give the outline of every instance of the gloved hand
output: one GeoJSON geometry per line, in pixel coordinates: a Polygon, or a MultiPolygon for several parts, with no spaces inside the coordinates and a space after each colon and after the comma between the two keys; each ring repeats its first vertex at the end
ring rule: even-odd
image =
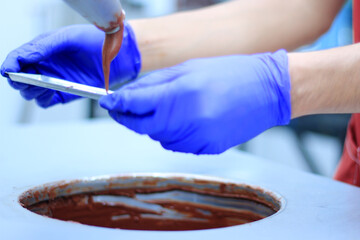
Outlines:
{"type": "MultiPolygon", "coordinates": [[[[1,74],[7,78],[6,72],[21,72],[43,74],[49,76],[97,87],[104,87],[103,73],[102,68],[102,46],[105,34],[102,31],[91,25],[75,25],[63,28],[57,31],[41,35],[28,43],[11,52],[7,57],[1,68],[1,74]]],[[[110,82],[110,86],[123,81],[135,79],[140,71],[141,65],[141,57],[136,42],[134,34],[130,26],[126,22],[125,27],[123,45],[118,55],[111,65],[110,82]]],[[[14,82],[9,79],[10,85],[20,91],[21,95],[28,100],[36,99],[37,104],[45,108],[60,103],[66,103],[79,97],[74,95],[14,82]]]]}
{"type": "Polygon", "coordinates": [[[151,138],[160,142],[164,148],[175,151],[199,154],[218,154],[234,146],[245,142],[271,127],[287,124],[291,116],[290,91],[290,78],[288,70],[288,59],[286,51],[282,50],[272,54],[244,55],[192,60],[171,68],[158,71],[126,86],[113,94],[100,98],[100,105],[109,110],[110,115],[119,123],[141,134],[148,134],[151,138]]]}

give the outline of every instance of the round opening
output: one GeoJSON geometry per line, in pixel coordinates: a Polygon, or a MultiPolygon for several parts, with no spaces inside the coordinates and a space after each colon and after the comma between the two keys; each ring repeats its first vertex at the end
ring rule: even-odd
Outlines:
{"type": "Polygon", "coordinates": [[[22,194],[19,199],[22,206],[35,213],[52,218],[95,226],[124,229],[141,230],[161,230],[165,231],[211,229],[239,225],[260,220],[270,216],[279,211],[283,202],[277,194],[266,191],[260,188],[243,184],[239,184],[213,178],[190,175],[143,174],[141,175],[131,175],[112,177],[104,177],[48,184],[31,189],[22,194]]]}

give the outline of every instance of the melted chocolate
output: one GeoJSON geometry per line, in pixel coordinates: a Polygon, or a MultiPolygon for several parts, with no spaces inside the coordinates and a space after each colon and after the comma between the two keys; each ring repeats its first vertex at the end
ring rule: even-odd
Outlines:
{"type": "Polygon", "coordinates": [[[115,33],[111,34],[105,34],[105,39],[103,44],[102,55],[102,64],[104,76],[105,88],[108,93],[109,87],[110,67],[111,63],[118,53],[120,51],[123,40],[124,26],[125,15],[124,13],[119,17],[118,18],[118,25],[121,29],[115,33]]]}
{"type": "MultiPolygon", "coordinates": [[[[159,189],[148,190],[140,189],[121,189],[83,194],[79,194],[63,197],[57,197],[53,199],[36,203],[27,207],[30,211],[49,217],[67,221],[72,221],[89,225],[113,228],[141,230],[185,230],[208,229],[238,225],[255,221],[262,219],[267,217],[252,211],[244,209],[228,209],[215,206],[197,203],[172,200],[152,200],[147,202],[160,205],[162,207],[181,214],[187,217],[178,219],[176,218],[162,217],[160,212],[155,212],[121,204],[113,204],[93,201],[95,196],[121,196],[134,197],[136,193],[158,193],[159,189]]],[[[249,201],[253,201],[255,205],[258,204],[263,204],[255,201],[250,198],[249,201]]],[[[227,197],[221,194],[215,194],[222,198],[227,197]]],[[[173,189],[162,189],[162,192],[173,189]]],[[[275,211],[271,207],[266,206],[275,211]]]]}

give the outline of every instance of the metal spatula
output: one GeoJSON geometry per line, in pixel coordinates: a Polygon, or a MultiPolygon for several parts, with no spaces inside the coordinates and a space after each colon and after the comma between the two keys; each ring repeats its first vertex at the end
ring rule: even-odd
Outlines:
{"type": "Polygon", "coordinates": [[[99,100],[103,96],[114,93],[110,90],[107,94],[105,89],[93,87],[77,83],[72,82],[65,80],[46,76],[37,74],[19,73],[7,72],[11,80],[18,82],[32,85],[59,91],[68,93],[96,100],[99,100]]]}

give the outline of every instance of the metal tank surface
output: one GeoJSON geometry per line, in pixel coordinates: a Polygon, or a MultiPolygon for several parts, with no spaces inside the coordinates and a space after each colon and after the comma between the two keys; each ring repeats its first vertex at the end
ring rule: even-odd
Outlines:
{"type": "Polygon", "coordinates": [[[0,127],[0,143],[2,147],[0,153],[0,225],[1,239],[157,239],[287,239],[359,239],[360,233],[359,225],[360,221],[360,189],[355,187],[326,178],[302,172],[268,162],[264,159],[233,150],[218,156],[198,156],[170,152],[162,149],[160,145],[147,137],[138,135],[108,120],[101,121],[54,124],[31,126],[0,127]],[[113,187],[148,184],[153,178],[165,180],[161,183],[183,186],[187,185],[200,189],[205,185],[209,188],[218,189],[216,182],[235,184],[234,190],[250,185],[250,189],[261,189],[265,191],[254,191],[261,198],[273,201],[278,208],[277,212],[269,217],[252,223],[222,228],[188,231],[153,231],[125,230],[91,226],[72,222],[58,220],[42,216],[28,210],[22,206],[49,197],[46,187],[63,186],[54,190],[53,194],[62,195],[97,188],[102,189],[111,182],[113,187]],[[66,183],[73,183],[72,188],[66,188],[66,183]],[[39,195],[34,194],[38,189],[39,195]]]}

